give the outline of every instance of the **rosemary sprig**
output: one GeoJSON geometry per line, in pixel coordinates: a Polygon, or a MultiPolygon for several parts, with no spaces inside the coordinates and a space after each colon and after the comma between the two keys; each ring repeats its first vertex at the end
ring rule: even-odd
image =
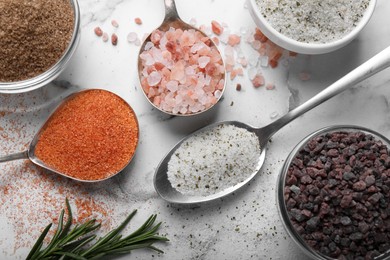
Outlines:
{"type": "Polygon", "coordinates": [[[129,253],[134,249],[148,248],[163,254],[163,251],[153,246],[155,242],[161,242],[170,241],[165,237],[156,235],[161,223],[154,224],[157,216],[155,215],[150,216],[141,227],[126,237],[122,237],[120,233],[127,225],[136,213],[136,209],[127,217],[123,223],[95,242],[96,234],[90,234],[100,227],[100,223],[96,223],[95,219],[90,220],[83,224],[77,224],[71,230],[72,218],[72,211],[68,199],[66,199],[66,204],[68,215],[67,221],[64,226],[63,221],[65,210],[61,210],[58,226],[56,231],[46,248],[42,249],[43,242],[52,225],[52,223],[47,226],[37,240],[26,259],[28,260],[43,259],[75,259],[79,260],[92,259],[98,259],[110,255],[115,255],[129,253]]]}

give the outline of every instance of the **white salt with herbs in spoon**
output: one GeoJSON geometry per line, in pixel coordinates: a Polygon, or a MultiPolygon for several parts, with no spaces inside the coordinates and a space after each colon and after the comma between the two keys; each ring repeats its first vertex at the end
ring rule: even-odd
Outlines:
{"type": "Polygon", "coordinates": [[[182,143],[172,156],[168,163],[168,169],[167,174],[172,187],[181,193],[187,195],[198,195],[205,196],[217,193],[246,180],[251,175],[258,164],[261,152],[259,140],[256,134],[245,129],[232,125],[228,125],[222,124],[198,133],[192,136],[182,143]]]}
{"type": "Polygon", "coordinates": [[[288,0],[256,0],[258,6],[262,14],[275,30],[286,36],[299,42],[312,43],[327,43],[335,41],[341,38],[353,30],[357,25],[363,16],[371,0],[298,0],[294,1],[288,0]]]}

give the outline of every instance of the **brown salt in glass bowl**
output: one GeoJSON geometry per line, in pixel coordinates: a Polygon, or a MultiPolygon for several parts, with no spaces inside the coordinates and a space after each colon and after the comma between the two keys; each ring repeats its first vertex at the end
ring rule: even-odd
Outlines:
{"type": "MultiPolygon", "coordinates": [[[[278,177],[276,191],[277,207],[280,218],[286,231],[298,247],[308,256],[312,259],[318,259],[325,260],[336,259],[325,255],[309,246],[299,234],[293,225],[290,219],[290,215],[288,212],[284,196],[284,189],[286,186],[286,179],[290,165],[291,165],[293,160],[299,152],[309,141],[318,136],[329,133],[342,131],[351,132],[362,132],[368,135],[372,135],[377,141],[381,141],[390,151],[390,140],[381,134],[369,129],[363,127],[347,125],[341,125],[337,126],[331,126],[320,129],[309,135],[297,144],[288,156],[278,177]]],[[[375,258],[377,260],[383,260],[390,259],[390,248],[388,248],[386,252],[375,258]]]]}
{"type": "Polygon", "coordinates": [[[5,93],[10,94],[27,92],[42,87],[47,84],[54,80],[65,69],[74,53],[77,48],[79,42],[80,36],[80,13],[79,6],[77,0],[69,0],[70,3],[73,9],[74,17],[74,24],[72,37],[67,47],[62,56],[53,66],[43,73],[35,77],[28,79],[20,81],[10,82],[0,82],[0,93],[5,93]]]}

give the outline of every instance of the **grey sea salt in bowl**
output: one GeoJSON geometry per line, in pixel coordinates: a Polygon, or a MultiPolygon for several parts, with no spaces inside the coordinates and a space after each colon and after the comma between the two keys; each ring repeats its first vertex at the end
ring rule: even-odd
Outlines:
{"type": "Polygon", "coordinates": [[[80,38],[80,12],[77,0],[57,0],[48,2],[54,10],[48,10],[47,4],[46,0],[29,2],[23,2],[18,0],[14,0],[1,7],[0,12],[9,12],[6,10],[15,10],[1,17],[6,24],[5,29],[0,27],[0,34],[7,33],[9,37],[4,41],[15,41],[21,46],[29,46],[34,49],[25,51],[22,47],[12,54],[4,48],[0,51],[1,55],[8,55],[10,63],[17,60],[17,66],[12,67],[10,64],[0,64],[6,66],[3,72],[5,80],[0,77],[0,93],[7,93],[9,94],[27,92],[41,87],[49,83],[53,80],[65,69],[76,49],[80,38]],[[68,21],[69,8],[72,12],[71,16],[73,21],[71,36],[67,42],[63,41],[64,32],[60,31],[53,32],[48,26],[64,26],[68,21]],[[54,60],[49,64],[42,60],[34,60],[32,52],[38,53],[41,58],[48,58],[54,60]],[[51,36],[45,42],[43,38],[41,46],[37,41],[37,36],[46,34],[51,36]],[[31,21],[26,25],[23,25],[24,21],[21,17],[23,17],[25,12],[29,13],[31,21]],[[51,13],[51,18],[56,19],[55,22],[47,18],[43,19],[39,16],[46,15],[44,9],[51,13]],[[54,59],[54,54],[50,52],[51,48],[54,52],[64,51],[54,59]],[[11,7],[17,4],[25,5],[23,9],[21,6],[11,7]],[[22,27],[23,32],[14,31],[22,27]],[[27,61],[27,64],[22,64],[21,60],[27,61]],[[14,36],[10,35],[10,30],[14,32],[14,36]],[[63,42],[64,45],[59,46],[58,42],[63,42]],[[36,70],[39,66],[43,69],[40,71],[36,70]],[[40,22],[43,26],[37,26],[40,22]],[[35,34],[34,39],[30,37],[35,34]],[[6,72],[9,74],[7,78],[6,72]]]}
{"type": "Polygon", "coordinates": [[[304,138],[293,150],[289,155],[278,178],[277,191],[277,202],[279,214],[287,233],[304,253],[313,259],[390,259],[390,142],[387,138],[376,132],[365,128],[354,126],[331,126],[319,130],[304,138]]]}
{"type": "Polygon", "coordinates": [[[351,1],[315,0],[311,1],[307,0],[292,1],[284,0],[280,1],[266,0],[247,0],[250,13],[254,21],[261,31],[272,41],[276,44],[288,50],[299,53],[306,54],[321,54],[331,52],[340,48],[348,44],[356,37],[369,21],[375,9],[376,0],[357,0],[351,1]]]}

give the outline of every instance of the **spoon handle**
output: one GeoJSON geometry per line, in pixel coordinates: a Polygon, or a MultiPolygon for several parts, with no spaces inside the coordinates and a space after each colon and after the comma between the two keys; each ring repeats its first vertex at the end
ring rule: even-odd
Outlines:
{"type": "Polygon", "coordinates": [[[304,103],[289,112],[285,115],[262,129],[263,133],[266,132],[266,136],[262,137],[268,139],[272,136],[272,135],[284,126],[296,118],[327,100],[340,93],[348,88],[377,73],[390,66],[390,47],[388,47],[358,67],[353,70],[343,77],[316,95],[304,103]]]}
{"type": "Polygon", "coordinates": [[[11,161],[13,160],[24,159],[28,159],[28,151],[23,151],[23,152],[11,154],[10,155],[2,156],[0,158],[0,163],[5,162],[11,161]]]}
{"type": "Polygon", "coordinates": [[[178,19],[179,17],[176,7],[175,2],[174,0],[164,0],[165,10],[165,15],[164,22],[166,22],[178,19]]]}

